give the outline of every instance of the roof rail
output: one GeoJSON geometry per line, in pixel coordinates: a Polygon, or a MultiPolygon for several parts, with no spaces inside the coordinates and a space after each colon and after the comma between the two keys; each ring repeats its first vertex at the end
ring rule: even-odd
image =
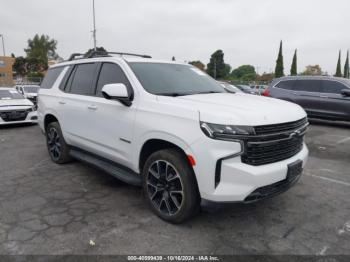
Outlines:
{"type": "Polygon", "coordinates": [[[135,56],[145,58],[152,58],[151,56],[147,55],[137,54],[131,53],[115,52],[105,52],[108,54],[114,54],[124,56],[122,55],[131,56],[135,56]]]}
{"type": "Polygon", "coordinates": [[[77,53],[73,53],[69,58],[68,61],[71,61],[77,59],[89,58],[104,57],[113,55],[117,55],[124,56],[122,55],[131,56],[135,56],[145,58],[152,58],[151,56],[147,55],[136,54],[132,53],[116,52],[98,51],[92,51],[86,54],[77,53]],[[77,58],[78,57],[80,58],[77,58]]]}
{"type": "Polygon", "coordinates": [[[76,59],[77,56],[84,56],[84,54],[76,53],[75,53],[71,54],[71,55],[68,59],[68,61],[72,61],[72,60],[76,59]]]}

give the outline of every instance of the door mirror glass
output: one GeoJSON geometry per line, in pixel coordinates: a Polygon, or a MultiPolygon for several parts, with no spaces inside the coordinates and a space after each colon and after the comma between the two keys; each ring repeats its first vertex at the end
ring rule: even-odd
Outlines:
{"type": "Polygon", "coordinates": [[[341,94],[344,96],[350,96],[350,89],[343,89],[342,91],[341,89],[341,94]]]}
{"type": "Polygon", "coordinates": [[[131,105],[131,100],[130,100],[127,88],[123,83],[114,83],[112,84],[108,84],[104,85],[101,91],[104,98],[112,100],[117,100],[121,102],[123,104],[129,106],[131,105]]]}

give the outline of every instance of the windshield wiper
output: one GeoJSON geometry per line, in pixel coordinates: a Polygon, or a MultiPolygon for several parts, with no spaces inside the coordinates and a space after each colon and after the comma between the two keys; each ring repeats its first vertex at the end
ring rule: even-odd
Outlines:
{"type": "Polygon", "coordinates": [[[157,95],[164,96],[168,96],[175,97],[182,96],[191,95],[188,93],[180,93],[175,92],[171,93],[157,93],[157,95]]]}
{"type": "Polygon", "coordinates": [[[202,92],[194,93],[191,95],[202,94],[207,94],[218,93],[222,93],[224,92],[214,91],[204,91],[202,92]]]}

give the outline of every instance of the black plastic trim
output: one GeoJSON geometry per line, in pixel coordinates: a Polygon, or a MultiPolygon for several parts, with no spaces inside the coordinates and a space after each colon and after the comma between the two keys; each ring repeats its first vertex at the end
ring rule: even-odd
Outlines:
{"type": "Polygon", "coordinates": [[[70,152],[71,156],[76,159],[84,162],[90,165],[100,169],[104,171],[122,181],[131,185],[138,186],[142,186],[142,176],[129,168],[97,155],[79,148],[73,147],[70,152]]]}

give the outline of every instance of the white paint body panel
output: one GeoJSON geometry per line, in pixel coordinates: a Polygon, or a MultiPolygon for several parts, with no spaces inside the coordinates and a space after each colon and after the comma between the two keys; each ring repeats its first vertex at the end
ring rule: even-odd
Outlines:
{"type": "MultiPolygon", "coordinates": [[[[177,97],[157,96],[146,92],[124,59],[117,57],[105,57],[67,62],[65,66],[78,63],[91,62],[110,62],[118,64],[124,71],[134,90],[134,99],[131,107],[126,107],[119,102],[98,97],[75,95],[63,92],[58,87],[68,67],[63,70],[51,89],[40,89],[39,94],[39,123],[44,132],[44,120],[46,115],[51,114],[57,118],[61,126],[65,138],[68,144],[80,147],[91,152],[124,165],[139,173],[139,158],[142,147],[149,139],[160,139],[175,144],[188,154],[192,155],[196,162],[194,169],[200,192],[202,198],[215,201],[241,201],[255,189],[285,179],[287,171],[287,165],[298,159],[302,159],[305,165],[307,159],[308,151],[305,144],[301,152],[289,159],[266,165],[258,166],[252,166],[242,163],[239,157],[224,160],[222,164],[221,183],[215,189],[214,182],[215,166],[218,159],[240,152],[241,148],[241,143],[216,140],[208,138],[200,128],[200,121],[221,124],[256,126],[291,122],[306,117],[306,113],[299,106],[285,101],[239,93],[235,94],[205,94],[177,97]],[[88,107],[94,105],[94,110],[88,107]]],[[[146,59],[128,59],[128,61],[149,62],[164,62],[146,59]]]]}

